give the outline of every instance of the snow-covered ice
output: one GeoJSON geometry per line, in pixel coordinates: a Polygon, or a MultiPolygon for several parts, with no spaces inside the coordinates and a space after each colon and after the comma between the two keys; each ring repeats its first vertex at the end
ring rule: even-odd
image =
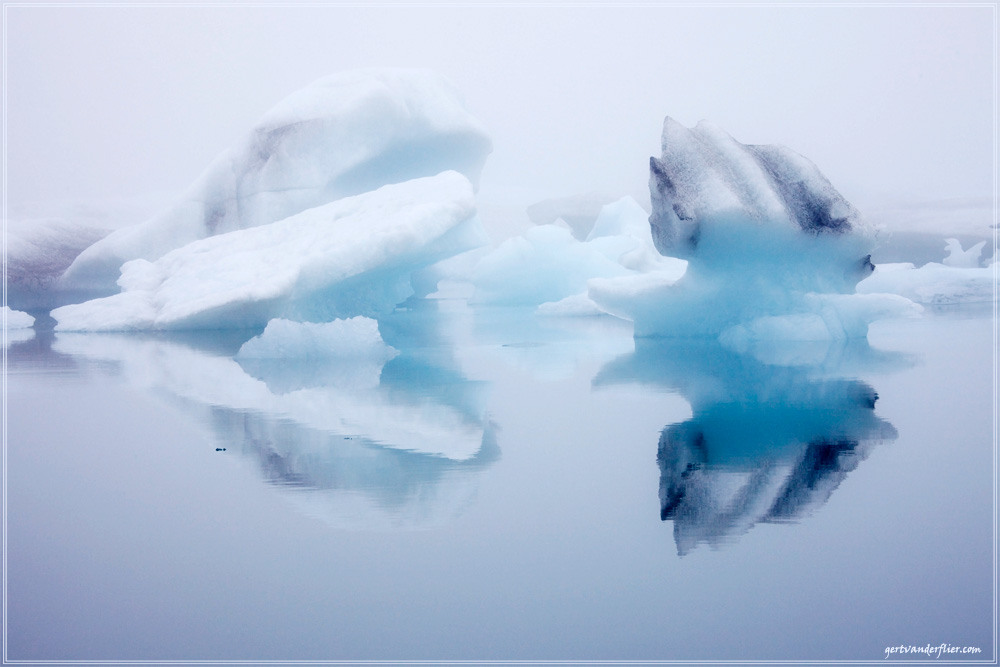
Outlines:
{"type": "Polygon", "coordinates": [[[459,171],[475,184],[492,144],[480,123],[467,111],[457,89],[446,78],[427,70],[367,69],[327,76],[288,96],[269,111],[239,144],[220,155],[174,204],[147,221],[117,231],[83,251],[60,280],[65,289],[100,290],[113,294],[122,264],[133,259],[156,260],[168,252],[202,238],[271,223],[332,201],[410,179],[432,176],[447,170],[459,171]]]}
{"type": "Polygon", "coordinates": [[[340,200],[302,212],[278,222],[201,239],[170,252],[154,262],[137,258],[121,267],[120,294],[52,310],[57,330],[120,331],[133,330],[262,327],[274,317],[319,322],[362,315],[371,317],[387,312],[414,293],[411,274],[440,260],[487,243],[476,215],[472,184],[457,172],[446,172],[433,177],[416,179],[340,200]]]}

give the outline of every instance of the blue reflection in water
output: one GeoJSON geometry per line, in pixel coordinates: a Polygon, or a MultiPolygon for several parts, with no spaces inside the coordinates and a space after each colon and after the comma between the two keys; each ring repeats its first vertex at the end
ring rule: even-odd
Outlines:
{"type": "Polygon", "coordinates": [[[235,360],[232,353],[254,332],[165,335],[58,334],[49,354],[100,363],[133,385],[177,404],[197,421],[209,427],[218,448],[246,456],[256,463],[264,480],[301,511],[339,527],[372,529],[422,527],[448,522],[463,511],[475,496],[481,474],[500,458],[493,425],[485,415],[485,383],[469,381],[458,369],[450,347],[441,338],[446,329],[441,318],[430,312],[398,315],[409,320],[384,326],[400,355],[386,363],[370,359],[235,360]]]}
{"type": "MultiPolygon", "coordinates": [[[[185,412],[209,428],[216,443],[253,461],[263,479],[303,512],[336,526],[353,528],[418,527],[446,523],[462,512],[476,495],[479,477],[501,457],[494,426],[487,416],[487,382],[473,382],[462,373],[456,352],[456,320],[431,301],[416,301],[379,322],[382,335],[401,354],[385,363],[368,359],[236,360],[233,355],[255,331],[156,335],[58,334],[43,330],[33,339],[10,346],[9,360],[69,369],[86,360],[123,377],[129,384],[182,405],[185,412]]],[[[663,428],[657,447],[661,520],[672,521],[678,554],[685,555],[702,543],[715,547],[731,542],[760,522],[795,522],[825,504],[846,475],[867,458],[875,444],[896,438],[895,428],[875,414],[876,390],[855,376],[874,369],[889,369],[913,363],[904,355],[874,350],[864,341],[762,345],[736,351],[708,339],[636,339],[633,351],[603,365],[592,385],[639,383],[679,393],[692,405],[692,418],[663,428]]],[[[620,348],[621,337],[598,322],[565,329],[531,317],[526,324],[502,311],[507,328],[497,326],[489,312],[473,314],[471,340],[517,351],[521,341],[536,343],[544,356],[559,350],[591,355],[620,348]]]]}
{"type": "Polygon", "coordinates": [[[864,340],[845,343],[792,343],[735,351],[709,339],[637,340],[635,352],[607,364],[594,380],[595,385],[637,382],[679,392],[691,404],[693,416],[686,421],[664,427],[657,445],[657,463],[660,469],[660,519],[672,521],[677,552],[681,557],[703,543],[716,547],[735,540],[759,522],[795,522],[825,504],[845,477],[867,458],[874,445],[897,438],[895,427],[874,414],[878,395],[868,383],[846,377],[865,369],[900,367],[910,362],[904,355],[875,351],[864,340]]]}

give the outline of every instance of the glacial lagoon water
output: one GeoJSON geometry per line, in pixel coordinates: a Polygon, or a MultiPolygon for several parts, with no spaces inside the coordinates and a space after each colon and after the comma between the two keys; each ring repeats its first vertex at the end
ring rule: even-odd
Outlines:
{"type": "Polygon", "coordinates": [[[381,333],[401,354],[386,363],[236,362],[232,357],[247,333],[130,336],[11,332],[7,355],[6,527],[6,654],[8,660],[883,660],[890,645],[979,647],[968,659],[995,658],[995,469],[992,313],[954,309],[872,326],[868,343],[767,346],[737,351],[702,341],[633,341],[628,325],[603,318],[546,319],[507,309],[471,309],[460,300],[439,299],[397,314],[381,333]]]}

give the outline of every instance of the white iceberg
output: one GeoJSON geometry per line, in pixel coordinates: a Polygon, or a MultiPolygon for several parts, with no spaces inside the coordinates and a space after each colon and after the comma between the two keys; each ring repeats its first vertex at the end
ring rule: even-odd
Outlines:
{"type": "Polygon", "coordinates": [[[97,331],[261,327],[274,318],[321,322],[361,315],[372,316],[387,312],[413,294],[411,274],[440,260],[488,242],[476,215],[472,184],[456,171],[437,175],[388,186],[311,209],[272,224],[226,233],[195,241],[169,253],[154,262],[139,259],[126,263],[121,269],[120,294],[52,310],[57,330],[97,331]]]}
{"type": "Polygon", "coordinates": [[[171,207],[141,224],[116,231],[80,254],[62,277],[64,287],[114,292],[120,265],[132,259],[155,260],[174,249],[203,238],[270,223],[347,196],[359,194],[386,185],[455,169],[475,183],[492,145],[480,123],[468,113],[456,88],[445,78],[426,70],[368,69],[327,76],[294,93],[272,108],[239,144],[222,154],[171,207]]]}

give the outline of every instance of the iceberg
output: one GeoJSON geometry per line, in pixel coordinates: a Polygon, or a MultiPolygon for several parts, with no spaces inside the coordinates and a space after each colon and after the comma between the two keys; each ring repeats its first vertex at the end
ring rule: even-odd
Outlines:
{"type": "Polygon", "coordinates": [[[269,111],[239,144],[220,155],[172,206],[143,223],[116,231],[85,250],[74,260],[60,280],[65,288],[96,290],[114,294],[120,266],[132,259],[156,260],[172,250],[207,237],[268,224],[347,196],[360,194],[386,185],[455,170],[475,184],[492,144],[480,123],[467,111],[456,88],[443,77],[427,70],[368,69],[327,76],[288,96],[269,111]]]}
{"type": "Polygon", "coordinates": [[[869,256],[877,241],[877,231],[838,193],[812,162],[784,147],[743,145],[718,128],[704,121],[689,131],[668,116],[662,132],[662,158],[650,158],[652,213],[649,218],[653,243],[660,253],[689,261],[685,275],[590,283],[589,297],[603,310],[634,322],[636,336],[721,336],[734,327],[743,327],[729,335],[737,337],[803,337],[802,323],[808,323],[808,337],[821,339],[865,336],[869,322],[877,318],[911,316],[920,308],[900,295],[854,295],[856,284],[874,270],[869,256]]]}
{"type": "Polygon", "coordinates": [[[433,177],[416,179],[332,202],[266,225],[225,233],[194,241],[152,262],[140,258],[122,265],[119,294],[52,310],[58,331],[114,331],[231,328],[261,328],[274,318],[316,322],[359,316],[376,317],[387,312],[413,294],[412,274],[438,261],[488,242],[476,215],[472,184],[458,172],[445,172],[433,177]]]}

